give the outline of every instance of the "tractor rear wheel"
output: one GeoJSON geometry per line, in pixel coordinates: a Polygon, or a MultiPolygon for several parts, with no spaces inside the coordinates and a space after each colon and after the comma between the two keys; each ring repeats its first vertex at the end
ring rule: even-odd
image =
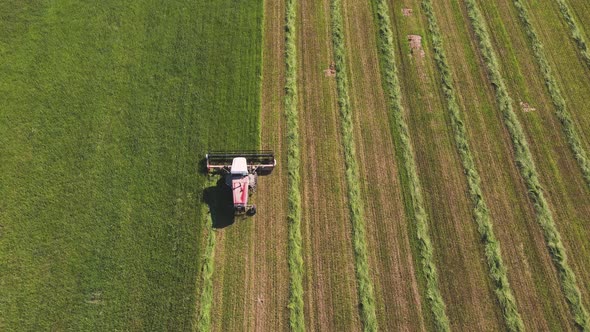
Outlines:
{"type": "Polygon", "coordinates": [[[257,211],[256,212],[256,208],[257,207],[253,206],[245,213],[249,216],[253,216],[255,215],[257,211]]]}

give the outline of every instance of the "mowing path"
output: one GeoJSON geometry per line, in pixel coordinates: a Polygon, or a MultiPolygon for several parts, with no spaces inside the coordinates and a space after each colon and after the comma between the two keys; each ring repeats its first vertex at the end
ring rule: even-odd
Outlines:
{"type": "Polygon", "coordinates": [[[588,22],[589,12],[588,14],[588,9],[577,12],[573,12],[571,8],[566,0],[555,0],[559,6],[560,11],[564,20],[569,28],[572,39],[575,43],[579,51],[579,54],[583,62],[590,68],[590,51],[584,29],[584,25],[579,22],[588,22]],[[581,15],[578,18],[577,15],[581,15]]]}
{"type": "Polygon", "coordinates": [[[358,295],[352,245],[352,231],[348,210],[347,189],[345,179],[345,166],[340,129],[340,121],[336,99],[336,83],[334,77],[326,76],[324,70],[329,68],[333,58],[330,25],[330,0],[304,0],[298,2],[297,41],[297,49],[299,56],[299,63],[298,81],[301,148],[302,206],[303,210],[302,231],[304,242],[304,257],[305,267],[304,290],[306,328],[310,330],[357,330],[361,328],[358,306],[358,295]]]}
{"type": "Polygon", "coordinates": [[[494,93],[485,71],[485,65],[477,55],[477,42],[470,33],[466,9],[460,1],[443,2],[433,1],[434,15],[438,21],[454,85],[459,92],[457,100],[473,155],[476,169],[480,170],[481,187],[493,220],[495,233],[502,247],[504,261],[507,266],[509,280],[516,299],[518,308],[526,328],[530,330],[542,330],[558,328],[570,320],[566,301],[562,298],[559,284],[541,232],[536,221],[526,190],[513,159],[510,138],[503,127],[501,114],[496,110],[494,93]]]}
{"type": "Polygon", "coordinates": [[[411,140],[415,149],[416,165],[423,190],[425,207],[429,217],[435,264],[439,271],[439,283],[442,296],[447,308],[447,313],[453,329],[475,330],[490,327],[496,329],[505,328],[501,310],[497,303],[493,285],[484,258],[484,249],[473,217],[471,200],[467,194],[467,182],[454,139],[454,134],[446,107],[446,103],[436,76],[437,71],[432,49],[427,38],[427,22],[418,1],[391,2],[395,40],[403,103],[411,140]],[[411,8],[414,13],[409,16],[404,16],[401,8],[411,8]],[[409,35],[423,37],[420,42],[409,42],[409,35]]]}
{"type": "Polygon", "coordinates": [[[284,1],[266,0],[264,4],[264,24],[261,113],[260,115],[262,148],[274,150],[277,166],[271,175],[259,178],[257,189],[253,199],[259,213],[250,221],[254,224],[250,240],[250,250],[246,259],[251,265],[247,267],[246,273],[247,287],[246,294],[247,298],[244,329],[252,331],[285,331],[289,329],[289,313],[287,308],[289,292],[289,274],[287,262],[288,239],[287,206],[287,178],[286,173],[287,167],[285,133],[284,98],[285,67],[284,46],[284,31],[285,5],[284,1]]]}
{"type": "Polygon", "coordinates": [[[289,325],[293,331],[305,331],[303,288],[304,269],[303,262],[303,243],[301,227],[302,222],[301,189],[301,172],[300,168],[301,162],[299,127],[298,94],[298,84],[297,80],[298,72],[297,31],[296,27],[298,8],[296,0],[287,0],[285,8],[285,65],[286,69],[285,90],[285,110],[287,133],[287,143],[288,209],[287,220],[289,224],[288,239],[290,286],[288,307],[290,312],[289,319],[289,325]]]}
{"type": "MultiPolygon", "coordinates": [[[[545,53],[559,87],[570,110],[572,117],[587,151],[590,151],[590,118],[588,114],[590,107],[587,101],[587,97],[590,93],[590,67],[584,60],[577,45],[571,36],[571,32],[560,10],[558,0],[540,0],[526,5],[528,9],[530,19],[537,32],[540,41],[544,46],[545,53]]],[[[581,28],[590,29],[589,22],[584,19],[579,21],[581,28]]],[[[587,9],[579,9],[581,14],[588,18],[587,9]]],[[[588,7],[587,0],[584,6],[588,7]]],[[[575,0],[572,4],[578,4],[575,0]]],[[[530,57],[534,56],[531,51],[530,57]]]]}
{"type": "MultiPolygon", "coordinates": [[[[562,93],[553,74],[553,70],[549,64],[547,57],[535,28],[532,24],[530,18],[526,5],[521,0],[513,0],[513,3],[517,10],[522,26],[526,33],[532,48],[535,59],[538,65],[550,96],[555,108],[556,114],[561,124],[569,146],[574,156],[580,167],[583,176],[590,189],[590,161],[585,147],[580,138],[579,133],[579,129],[573,120],[562,93]]],[[[582,54],[588,56],[587,52],[582,54]]],[[[590,56],[587,60],[590,61],[590,56]]]]}
{"type": "MultiPolygon", "coordinates": [[[[241,330],[256,324],[255,308],[253,305],[264,300],[255,288],[255,281],[251,279],[259,272],[262,282],[270,278],[264,275],[269,272],[259,270],[255,263],[259,257],[253,254],[255,243],[261,242],[260,237],[274,237],[264,231],[260,236],[255,233],[256,218],[239,217],[233,218],[224,216],[212,221],[217,230],[215,252],[215,272],[213,276],[213,283],[212,330],[218,331],[241,330]]],[[[242,38],[249,38],[249,47],[239,56],[250,60],[242,65],[253,75],[251,77],[235,75],[236,85],[248,88],[250,93],[245,100],[250,110],[257,113],[252,119],[257,125],[253,128],[239,128],[238,133],[242,134],[246,133],[255,138],[248,140],[244,139],[218,149],[229,150],[260,149],[260,126],[261,86],[260,76],[262,60],[263,20],[263,1],[257,0],[247,0],[238,6],[227,3],[222,4],[233,9],[230,19],[236,27],[240,27],[240,34],[242,38]]],[[[263,195],[267,193],[260,192],[260,198],[252,195],[252,202],[256,203],[257,199],[264,199],[263,195]]],[[[232,43],[231,39],[220,37],[219,43],[232,43]]],[[[235,67],[231,65],[227,65],[228,76],[235,67]]],[[[271,177],[260,178],[260,183],[273,179],[271,177]]],[[[273,236],[279,240],[282,233],[277,233],[273,236]]],[[[224,98],[233,98],[230,94],[224,98]]]]}
{"type": "Polygon", "coordinates": [[[416,241],[415,231],[404,212],[398,165],[389,122],[382,120],[388,118],[386,101],[382,85],[376,83],[381,81],[375,26],[371,9],[371,3],[367,1],[344,0],[343,7],[346,42],[350,100],[353,111],[355,142],[359,167],[362,200],[364,205],[371,278],[374,284],[378,326],[383,330],[423,330],[434,326],[430,315],[430,311],[424,290],[419,285],[417,274],[419,263],[411,248],[417,248],[416,244],[409,241],[416,241]]]}
{"type": "MultiPolygon", "coordinates": [[[[514,0],[507,0],[483,4],[489,22],[494,22],[490,34],[495,40],[494,45],[501,45],[508,56],[502,57],[500,61],[504,77],[510,77],[506,82],[511,94],[518,100],[528,100],[537,110],[530,112],[516,112],[528,138],[532,153],[539,171],[540,182],[549,186],[545,194],[551,207],[555,222],[567,251],[577,253],[569,256],[572,269],[578,275],[579,285],[583,293],[588,276],[588,265],[587,254],[589,248],[585,239],[590,235],[587,228],[586,217],[590,212],[590,189],[570,148],[572,141],[568,142],[559,113],[564,111],[565,104],[555,101],[559,93],[557,83],[551,80],[551,72],[546,71],[548,64],[544,64],[545,70],[541,70],[538,58],[548,51],[544,48],[533,50],[531,40],[526,35],[533,30],[527,30],[518,17],[524,13],[519,11],[514,0]],[[505,35],[499,31],[508,31],[505,35]]],[[[574,122],[569,126],[577,126],[574,122]]],[[[574,111],[569,106],[568,111],[574,111]]]]}
{"type": "Polygon", "coordinates": [[[434,55],[442,82],[442,89],[447,102],[447,109],[449,113],[454,133],[455,142],[467,179],[469,194],[472,199],[474,220],[477,224],[480,235],[485,248],[485,254],[490,276],[494,282],[495,292],[499,303],[502,309],[508,329],[512,331],[524,331],[524,325],[516,304],[515,298],[508,279],[506,266],[502,257],[501,247],[495,234],[490,213],[481,188],[481,178],[475,165],[462,116],[457,101],[456,91],[451,78],[450,70],[442,42],[442,37],[433,11],[432,2],[428,0],[424,0],[421,5],[428,20],[429,31],[431,35],[434,55]]]}
{"type": "Polygon", "coordinates": [[[373,283],[370,276],[366,238],[365,221],[363,205],[361,200],[359,171],[354,138],[353,110],[350,104],[349,85],[347,69],[347,60],[345,50],[345,44],[344,27],[342,13],[342,2],[338,0],[331,0],[332,37],[334,52],[334,61],[338,98],[338,105],[340,113],[341,133],[343,140],[344,155],[346,170],[346,181],[348,194],[350,218],[352,225],[352,236],[359,301],[359,308],[364,331],[377,331],[378,327],[375,310],[375,301],[373,283]]]}
{"type": "Polygon", "coordinates": [[[488,74],[494,86],[498,106],[504,117],[504,124],[510,134],[513,145],[515,159],[528,190],[530,199],[533,204],[538,222],[542,230],[558,274],[563,291],[571,310],[573,318],[578,326],[583,329],[589,329],[590,319],[582,301],[575,274],[570,268],[565,248],[555,222],[549,203],[546,199],[541,186],[539,176],[527,138],[517,114],[515,113],[509,91],[507,86],[495,51],[488,30],[486,20],[482,15],[476,0],[465,0],[472,27],[478,40],[478,45],[482,56],[487,66],[488,74]]]}

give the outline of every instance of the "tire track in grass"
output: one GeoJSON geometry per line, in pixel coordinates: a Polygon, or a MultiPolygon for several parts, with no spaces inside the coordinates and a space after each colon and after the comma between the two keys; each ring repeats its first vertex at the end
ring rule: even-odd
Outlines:
{"type": "MultiPolygon", "coordinates": [[[[532,45],[533,53],[539,67],[542,72],[545,84],[555,107],[557,116],[561,124],[568,143],[581,170],[585,181],[590,189],[590,162],[588,158],[575,125],[567,108],[566,102],[556,81],[553,75],[553,71],[544,52],[544,48],[530,19],[528,11],[521,0],[512,0],[517,9],[521,23],[532,45]]],[[[567,7],[561,11],[571,20],[566,19],[570,28],[575,27],[576,31],[571,30],[573,35],[582,38],[571,16],[567,7]]],[[[580,40],[583,46],[582,53],[586,52],[584,59],[590,67],[590,56],[587,52],[586,44],[581,38],[580,40]]],[[[561,9],[566,4],[561,0],[557,0],[561,9]]]]}
{"type": "Polygon", "coordinates": [[[288,186],[288,210],[287,219],[289,226],[288,234],[289,248],[288,255],[290,278],[290,296],[288,305],[290,312],[289,324],[293,331],[305,331],[303,292],[303,276],[304,272],[303,259],[301,225],[301,196],[300,153],[299,149],[300,141],[299,135],[297,77],[297,39],[296,20],[297,4],[296,0],[286,0],[285,43],[285,59],[286,71],[285,94],[285,109],[287,128],[287,164],[288,186]]]}
{"type": "Polygon", "coordinates": [[[399,139],[406,180],[409,191],[413,217],[416,223],[418,241],[423,274],[426,280],[426,291],[430,304],[437,330],[444,331],[450,331],[449,321],[445,311],[445,306],[439,289],[437,272],[434,262],[434,254],[428,228],[428,224],[420,182],[418,177],[407,124],[402,116],[403,110],[401,102],[401,92],[394,55],[393,34],[391,30],[391,21],[389,17],[389,8],[384,0],[375,0],[379,42],[379,51],[382,63],[383,77],[389,105],[392,115],[394,136],[399,139]]]}
{"type": "Polygon", "coordinates": [[[342,132],[346,170],[346,180],[348,189],[349,209],[353,233],[353,244],[360,305],[361,318],[364,331],[377,331],[378,327],[375,310],[375,300],[372,280],[369,275],[369,269],[364,214],[360,193],[358,163],[357,165],[354,138],[354,126],[352,120],[352,113],[348,88],[349,84],[346,69],[346,65],[342,11],[342,5],[340,0],[331,0],[331,5],[333,52],[336,69],[336,77],[338,96],[338,102],[341,119],[342,132]]]}
{"type": "Polygon", "coordinates": [[[488,74],[496,93],[497,102],[504,117],[506,127],[512,139],[516,162],[526,185],[537,216],[537,220],[541,226],[550,252],[559,275],[561,286],[577,326],[585,330],[590,329],[588,314],[582,302],[580,292],[577,285],[576,278],[567,261],[567,256],[558,231],[553,220],[552,214],[542,191],[538,176],[524,132],[512,107],[512,101],[508,93],[504,79],[500,72],[496,54],[492,47],[491,40],[481,13],[475,0],[465,0],[473,29],[478,39],[478,44],[480,51],[487,66],[488,74]]]}
{"type": "Polygon", "coordinates": [[[508,280],[507,269],[503,261],[499,242],[494,233],[490,214],[480,185],[481,179],[475,165],[474,159],[471,153],[464,124],[455,95],[455,89],[451,78],[449,66],[447,62],[441,35],[433,10],[431,0],[423,0],[422,6],[427,17],[431,39],[433,44],[435,60],[442,79],[442,87],[447,103],[447,108],[450,114],[452,127],[455,133],[454,138],[468,182],[469,193],[473,204],[473,214],[485,247],[485,254],[490,276],[494,282],[496,295],[501,306],[508,329],[512,331],[524,331],[524,325],[520,316],[512,290],[508,280]]]}

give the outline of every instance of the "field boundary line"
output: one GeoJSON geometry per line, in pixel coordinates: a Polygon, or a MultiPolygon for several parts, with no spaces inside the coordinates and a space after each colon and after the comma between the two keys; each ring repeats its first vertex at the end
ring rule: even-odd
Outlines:
{"type": "MultiPolygon", "coordinates": [[[[521,0],[512,0],[518,11],[519,17],[533,50],[534,56],[543,75],[544,81],[556,110],[556,114],[562,126],[563,131],[566,136],[568,144],[573,153],[576,160],[581,169],[584,179],[590,189],[590,162],[588,159],[586,151],[583,146],[574,122],[567,108],[566,102],[553,75],[551,67],[543,49],[544,48],[530,19],[528,11],[521,0]]],[[[590,66],[590,55],[587,54],[589,63],[590,66]]]]}
{"type": "Polygon", "coordinates": [[[456,98],[456,94],[445,52],[441,33],[434,12],[431,0],[424,0],[422,4],[427,20],[434,51],[434,56],[441,79],[442,90],[446,100],[454,133],[455,142],[467,180],[469,194],[473,205],[473,215],[485,249],[485,254],[490,276],[494,283],[496,296],[501,306],[508,329],[512,331],[524,331],[524,325],[518,310],[515,298],[508,279],[506,266],[503,261],[500,244],[494,233],[490,212],[485,201],[481,186],[481,179],[476,167],[469,145],[466,129],[456,98]]]}
{"type": "Polygon", "coordinates": [[[213,278],[212,278],[214,271],[214,257],[216,238],[210,213],[204,213],[207,215],[204,219],[207,224],[206,228],[208,233],[206,246],[201,269],[201,279],[202,285],[200,302],[200,308],[196,326],[194,330],[199,331],[211,331],[211,310],[213,302],[213,278]]]}
{"type": "Polygon", "coordinates": [[[296,16],[297,4],[296,0],[286,0],[285,35],[285,59],[286,71],[285,94],[285,110],[287,130],[287,162],[288,184],[288,205],[287,220],[289,225],[288,230],[288,245],[289,249],[288,258],[290,277],[290,290],[288,307],[290,312],[290,326],[293,331],[305,331],[303,288],[303,280],[304,266],[302,248],[301,221],[301,196],[300,153],[299,148],[300,144],[297,102],[298,104],[297,76],[296,16]]]}
{"type": "Polygon", "coordinates": [[[391,28],[391,20],[389,16],[389,7],[384,0],[374,0],[378,31],[378,48],[383,76],[384,91],[386,91],[392,132],[394,141],[399,140],[398,144],[401,151],[401,157],[405,174],[401,179],[409,192],[410,201],[408,202],[411,206],[406,207],[416,223],[416,229],[422,272],[426,280],[426,293],[430,303],[430,309],[434,316],[434,322],[437,330],[444,331],[451,331],[444,303],[438,284],[438,275],[434,260],[433,246],[429,234],[428,217],[425,209],[421,186],[414,159],[414,155],[408,126],[403,116],[403,108],[401,100],[401,91],[397,67],[395,61],[395,50],[391,28]]]}
{"type": "Polygon", "coordinates": [[[544,196],[532,155],[523,129],[513,109],[511,98],[499,68],[497,57],[492,45],[490,36],[486,26],[485,21],[475,0],[466,0],[468,15],[477,38],[480,51],[487,68],[491,83],[494,88],[498,105],[503,115],[503,119],[511,138],[515,155],[515,160],[521,175],[527,187],[529,196],[533,204],[537,220],[542,229],[545,240],[559,277],[562,290],[567,301],[576,324],[583,330],[590,330],[590,320],[582,302],[580,291],[577,285],[576,278],[567,261],[567,255],[548,204],[544,196]]]}
{"type": "Polygon", "coordinates": [[[355,260],[355,266],[359,297],[361,318],[364,326],[364,331],[378,331],[378,325],[376,316],[375,301],[373,285],[369,272],[368,253],[366,241],[366,236],[363,206],[361,202],[358,165],[356,159],[354,136],[354,127],[348,87],[349,85],[347,76],[344,33],[341,0],[332,0],[331,5],[333,50],[336,69],[336,78],[339,110],[340,114],[346,170],[346,181],[348,189],[349,209],[352,226],[353,244],[355,260]]]}
{"type": "Polygon", "coordinates": [[[578,48],[583,59],[585,63],[590,70],[590,54],[585,37],[584,36],[575,19],[572,14],[569,6],[565,0],[555,0],[558,4],[560,11],[570,30],[571,36],[578,48]]]}

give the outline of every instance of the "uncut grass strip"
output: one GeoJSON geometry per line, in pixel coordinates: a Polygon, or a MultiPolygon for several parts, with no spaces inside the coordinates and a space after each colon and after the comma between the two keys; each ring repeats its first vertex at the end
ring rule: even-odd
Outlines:
{"type": "Polygon", "coordinates": [[[560,11],[570,30],[571,36],[579,50],[582,58],[585,63],[590,70],[590,52],[588,48],[586,40],[576,21],[566,0],[555,0],[559,7],[560,11]]]}
{"type": "Polygon", "coordinates": [[[542,229],[550,254],[558,272],[562,290],[568,303],[575,322],[582,330],[590,330],[590,319],[582,301],[581,296],[574,273],[568,264],[566,252],[555,224],[548,204],[544,196],[537,172],[524,132],[512,107],[512,101],[499,68],[498,60],[492,45],[490,36],[479,8],[475,0],[466,0],[468,13],[474,32],[477,37],[480,50],[487,67],[488,74],[496,93],[496,99],[512,141],[516,162],[526,185],[539,223],[542,229]]]}
{"type": "Polygon", "coordinates": [[[286,71],[285,94],[285,111],[287,127],[287,162],[288,184],[288,212],[287,216],[289,227],[288,234],[290,285],[290,296],[288,305],[290,312],[289,324],[293,331],[305,331],[303,288],[303,277],[304,271],[302,245],[301,222],[301,195],[300,154],[299,147],[300,143],[297,104],[298,97],[297,88],[297,60],[296,37],[296,16],[297,4],[296,0],[286,0],[285,40],[285,59],[286,71]]]}
{"type": "Polygon", "coordinates": [[[372,281],[369,274],[368,252],[367,247],[364,214],[360,193],[358,163],[357,165],[353,129],[352,113],[348,88],[349,84],[347,75],[342,12],[342,5],[340,0],[331,0],[332,35],[338,97],[338,104],[341,116],[342,133],[346,168],[346,178],[350,208],[350,216],[353,232],[353,244],[360,305],[361,317],[365,331],[377,331],[378,327],[376,315],[374,290],[372,281]]]}
{"type": "MultiPolygon", "coordinates": [[[[549,63],[542,44],[532,23],[527,9],[521,0],[512,0],[517,9],[520,20],[532,46],[534,56],[542,73],[544,81],[556,110],[556,114],[561,124],[568,143],[581,169],[584,179],[590,188],[590,162],[579,135],[566,104],[565,100],[554,76],[553,71],[549,63]]],[[[559,0],[561,9],[561,3],[566,4],[559,0]]],[[[570,25],[570,20],[567,24],[570,25]]],[[[571,21],[575,25],[575,22],[571,21]]]]}
{"type": "Polygon", "coordinates": [[[382,65],[384,90],[387,94],[387,98],[390,109],[390,119],[392,123],[393,137],[400,141],[402,163],[405,173],[407,190],[409,190],[410,201],[412,212],[416,225],[422,269],[426,280],[426,290],[437,330],[450,331],[449,321],[445,309],[445,305],[439,288],[437,271],[434,262],[433,246],[429,234],[428,224],[420,182],[417,173],[408,126],[403,116],[403,109],[401,101],[401,91],[395,59],[395,51],[388,6],[384,0],[375,0],[377,24],[378,28],[379,53],[382,65]]]}
{"type": "Polygon", "coordinates": [[[211,215],[209,213],[206,218],[204,218],[208,225],[207,230],[208,234],[207,239],[207,243],[205,250],[201,271],[202,286],[200,300],[200,308],[196,326],[194,330],[199,331],[210,331],[212,327],[211,322],[211,310],[213,302],[213,284],[214,262],[215,234],[212,225],[211,215]]]}
{"type": "Polygon", "coordinates": [[[485,254],[490,276],[494,283],[496,296],[501,306],[508,329],[512,331],[524,331],[524,325],[518,310],[514,295],[508,280],[507,269],[503,261],[499,242],[494,234],[490,213],[484,198],[483,192],[480,186],[481,182],[469,145],[466,130],[455,95],[455,90],[443,45],[441,33],[435,18],[431,0],[423,0],[422,5],[428,21],[428,25],[434,50],[434,56],[442,81],[442,89],[447,102],[447,107],[451,116],[451,124],[455,133],[454,138],[467,179],[469,194],[473,204],[473,214],[485,247],[485,254]]]}

